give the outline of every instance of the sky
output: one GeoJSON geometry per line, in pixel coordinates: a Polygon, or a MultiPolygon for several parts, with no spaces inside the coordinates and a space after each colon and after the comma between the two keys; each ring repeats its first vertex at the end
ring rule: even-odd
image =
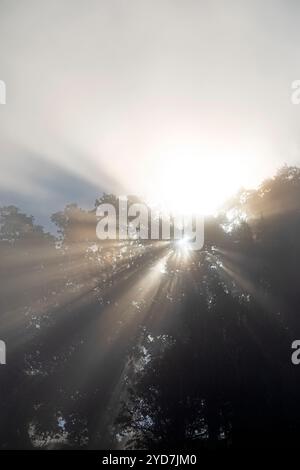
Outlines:
{"type": "Polygon", "coordinates": [[[193,199],[204,212],[212,212],[225,199],[241,187],[255,187],[265,178],[274,174],[282,164],[300,164],[300,106],[291,104],[291,83],[300,78],[300,3],[296,0],[218,0],[50,0],[0,0],[0,76],[7,88],[6,105],[0,105],[0,205],[14,203],[44,223],[51,213],[61,210],[66,203],[77,202],[84,207],[92,207],[95,199],[103,190],[120,194],[141,194],[153,202],[162,201],[171,207],[183,209],[193,199]]]}

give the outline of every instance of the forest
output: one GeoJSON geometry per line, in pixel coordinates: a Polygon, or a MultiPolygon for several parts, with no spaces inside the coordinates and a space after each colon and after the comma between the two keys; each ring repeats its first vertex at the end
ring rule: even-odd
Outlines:
{"type": "Polygon", "coordinates": [[[223,205],[217,215],[205,218],[205,246],[197,252],[163,240],[99,240],[96,236],[96,208],[99,203],[116,201],[116,196],[104,193],[88,211],[73,203],[51,216],[57,234],[49,233],[29,215],[13,205],[0,207],[0,338],[6,343],[7,365],[0,365],[0,449],[138,449],[159,450],[167,448],[186,450],[274,447],[292,447],[297,445],[300,426],[300,369],[291,362],[293,340],[300,339],[299,307],[300,303],[299,263],[300,259],[300,168],[285,165],[256,189],[240,191],[223,205]]]}

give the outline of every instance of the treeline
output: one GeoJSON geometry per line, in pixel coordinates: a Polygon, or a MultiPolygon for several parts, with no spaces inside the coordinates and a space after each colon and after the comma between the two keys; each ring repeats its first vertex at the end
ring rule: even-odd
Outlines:
{"type": "MultiPolygon", "coordinates": [[[[95,208],[84,210],[73,203],[51,217],[57,228],[57,236],[48,233],[30,217],[14,206],[0,207],[0,267],[1,337],[7,343],[7,366],[0,367],[0,448],[100,448],[104,446],[156,449],[165,447],[176,448],[279,446],[296,445],[300,422],[300,407],[297,399],[300,391],[299,372],[291,362],[291,342],[300,337],[299,307],[300,291],[298,271],[300,256],[300,168],[285,166],[256,190],[239,192],[216,217],[207,218],[205,225],[205,245],[201,252],[186,256],[175,252],[167,258],[160,288],[151,299],[147,320],[138,326],[135,347],[124,348],[126,355],[117,409],[111,412],[111,421],[103,423],[105,397],[111,390],[103,388],[103,381],[109,383],[109,366],[118,363],[114,351],[107,355],[107,362],[97,366],[89,356],[91,335],[97,346],[96,326],[111,304],[115,305],[113,292],[127,292],[129,283],[148,263],[165,257],[171,247],[136,241],[97,241],[95,208]],[[81,377],[86,368],[92,376],[84,381],[81,377]]],[[[116,326],[108,316],[102,334],[105,339],[116,326]]],[[[115,201],[114,195],[104,195],[95,203],[115,201]]]]}

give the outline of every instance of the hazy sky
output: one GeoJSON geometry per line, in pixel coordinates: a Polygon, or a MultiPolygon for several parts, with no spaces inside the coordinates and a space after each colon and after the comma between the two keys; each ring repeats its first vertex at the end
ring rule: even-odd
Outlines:
{"type": "MultiPolygon", "coordinates": [[[[13,202],[41,217],[73,201],[92,205],[97,194],[103,189],[126,193],[138,192],[160,197],[168,178],[173,178],[172,189],[185,190],[191,167],[193,185],[213,187],[216,181],[223,188],[218,194],[223,197],[242,185],[255,186],[263,178],[274,173],[282,163],[300,163],[300,106],[291,105],[291,81],[300,78],[300,2],[296,0],[245,1],[241,0],[88,0],[0,0],[0,79],[7,83],[7,105],[0,105],[0,203],[13,202]]],[[[195,196],[204,194],[195,190],[195,196]]]]}

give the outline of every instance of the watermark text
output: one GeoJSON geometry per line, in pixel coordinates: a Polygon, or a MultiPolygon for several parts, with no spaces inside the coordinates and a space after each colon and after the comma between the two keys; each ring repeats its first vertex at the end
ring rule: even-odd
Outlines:
{"type": "Polygon", "coordinates": [[[2,80],[0,80],[0,104],[5,105],[6,103],[6,85],[4,81],[2,80]]]}

